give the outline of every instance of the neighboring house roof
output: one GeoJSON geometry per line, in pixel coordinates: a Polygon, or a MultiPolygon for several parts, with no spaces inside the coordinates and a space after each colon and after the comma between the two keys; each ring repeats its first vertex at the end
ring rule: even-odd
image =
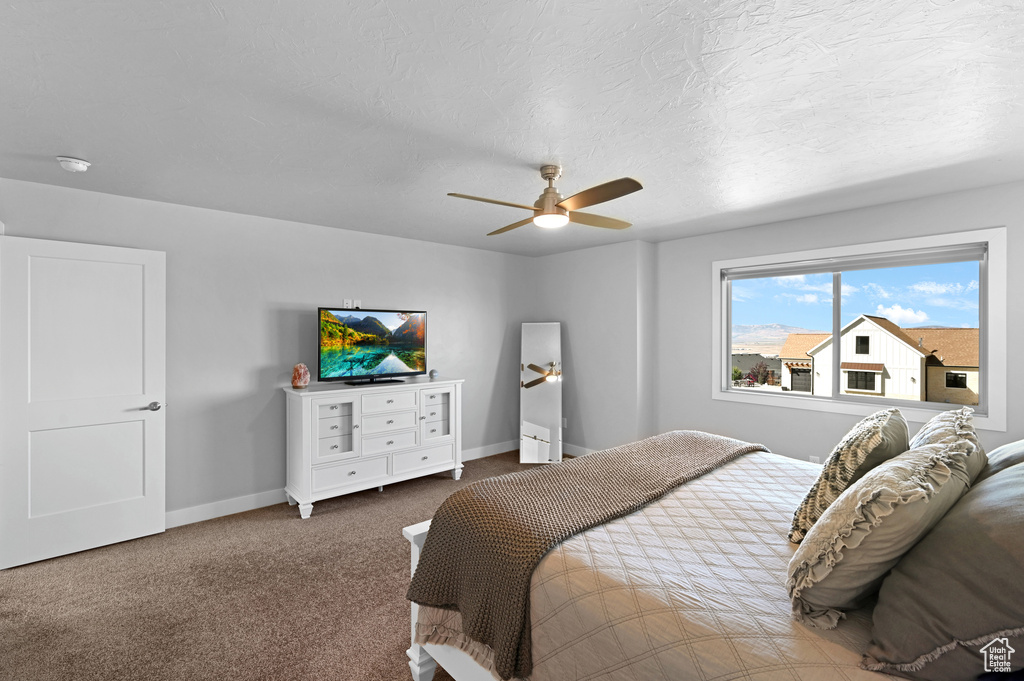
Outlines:
{"type": "MultiPolygon", "coordinates": [[[[917,342],[913,339],[900,327],[886,318],[869,315],[860,315],[863,317],[870,320],[891,334],[898,339],[904,342],[913,348],[917,348],[917,342]]],[[[919,349],[919,352],[924,352],[919,349]]]]}
{"type": "MultiPolygon", "coordinates": [[[[956,366],[961,367],[976,367],[980,366],[979,357],[979,328],[913,328],[904,330],[922,341],[922,350],[929,354],[928,365],[956,366]]],[[[919,345],[916,340],[913,345],[919,345]]]]}
{"type": "Polygon", "coordinates": [[[831,337],[831,334],[823,333],[792,333],[788,335],[782,348],[779,353],[779,357],[785,359],[798,359],[805,360],[809,358],[807,351],[831,337]]]}

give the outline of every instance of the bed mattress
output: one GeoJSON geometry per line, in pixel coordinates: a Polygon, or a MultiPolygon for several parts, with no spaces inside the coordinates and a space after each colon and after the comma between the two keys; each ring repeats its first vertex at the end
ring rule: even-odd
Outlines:
{"type": "MultiPolygon", "coordinates": [[[[574,536],[545,555],[531,581],[531,616],[534,663],[532,681],[746,680],[761,681],[842,679],[872,681],[892,677],[860,669],[858,664],[871,636],[870,606],[851,612],[834,631],[815,630],[793,621],[785,585],[787,565],[796,547],[786,539],[793,512],[821,469],[815,465],[769,453],[755,452],[741,457],[681,487],[640,511],[574,536]]],[[[460,635],[459,613],[421,606],[419,613],[417,642],[456,644],[488,668],[490,650],[460,635]]]]}

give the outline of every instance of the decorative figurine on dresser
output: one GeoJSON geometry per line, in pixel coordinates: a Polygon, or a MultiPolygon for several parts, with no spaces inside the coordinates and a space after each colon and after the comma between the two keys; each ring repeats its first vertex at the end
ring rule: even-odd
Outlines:
{"type": "Polygon", "coordinates": [[[287,442],[287,482],[285,490],[290,504],[298,504],[301,517],[309,519],[314,502],[375,487],[382,491],[383,485],[450,470],[457,481],[462,473],[461,410],[462,380],[435,380],[424,378],[408,378],[402,383],[369,384],[354,386],[318,383],[303,389],[286,388],[287,442]]]}

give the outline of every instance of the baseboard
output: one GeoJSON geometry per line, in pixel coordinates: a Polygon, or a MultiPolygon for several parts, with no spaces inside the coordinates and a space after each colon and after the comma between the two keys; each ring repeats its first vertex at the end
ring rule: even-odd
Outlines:
{"type": "MultiPolygon", "coordinates": [[[[284,489],[282,488],[186,508],[167,512],[165,516],[165,527],[170,528],[212,519],[219,517],[252,510],[285,502],[286,500],[284,489]]],[[[470,449],[463,449],[462,461],[478,459],[518,449],[518,441],[507,441],[470,449]]]]}
{"type": "Polygon", "coordinates": [[[467,449],[463,449],[462,456],[462,460],[466,461],[488,457],[489,456],[519,449],[519,443],[517,440],[492,444],[477,448],[467,449]]]}
{"type": "Polygon", "coordinates": [[[563,453],[574,457],[589,454],[597,450],[589,449],[564,442],[562,444],[563,453]]]}
{"type": "Polygon", "coordinates": [[[243,496],[167,512],[165,516],[165,523],[167,528],[175,527],[260,508],[286,502],[284,488],[243,496]]]}

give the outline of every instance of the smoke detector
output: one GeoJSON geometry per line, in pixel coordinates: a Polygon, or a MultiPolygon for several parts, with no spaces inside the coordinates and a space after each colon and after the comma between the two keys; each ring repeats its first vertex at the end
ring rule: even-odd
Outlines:
{"type": "Polygon", "coordinates": [[[64,170],[71,172],[85,172],[91,164],[89,162],[75,158],[62,156],[58,156],[57,159],[64,170]]]}

